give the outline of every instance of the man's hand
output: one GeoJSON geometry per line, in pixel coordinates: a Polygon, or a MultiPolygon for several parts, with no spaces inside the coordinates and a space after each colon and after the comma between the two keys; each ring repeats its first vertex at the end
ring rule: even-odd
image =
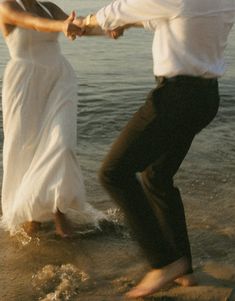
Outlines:
{"type": "Polygon", "coordinates": [[[77,17],[75,17],[73,21],[73,25],[74,24],[79,27],[81,28],[85,27],[86,23],[85,25],[85,17],[81,16],[77,17]]]}
{"type": "Polygon", "coordinates": [[[74,11],[73,11],[68,18],[64,21],[63,22],[63,29],[64,35],[68,38],[72,40],[76,39],[76,36],[81,36],[83,33],[84,29],[83,29],[78,25],[80,24],[76,24],[74,21],[76,17],[76,15],[74,11]]]}
{"type": "Polygon", "coordinates": [[[80,35],[78,36],[81,36],[85,34],[86,30],[85,17],[81,16],[74,18],[73,23],[75,25],[81,29],[80,35]]]}
{"type": "Polygon", "coordinates": [[[114,30],[112,30],[106,31],[106,33],[109,37],[113,39],[117,39],[121,36],[123,36],[124,32],[124,27],[119,27],[114,30]]]}

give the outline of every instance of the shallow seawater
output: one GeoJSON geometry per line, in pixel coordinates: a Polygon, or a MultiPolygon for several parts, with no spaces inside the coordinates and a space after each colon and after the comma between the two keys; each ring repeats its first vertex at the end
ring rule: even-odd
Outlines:
{"type": "MultiPolygon", "coordinates": [[[[62,50],[76,71],[78,82],[78,152],[85,179],[89,201],[95,206],[108,214],[112,223],[99,230],[93,228],[77,229],[78,234],[75,239],[63,241],[55,237],[53,225],[49,224],[40,232],[39,236],[32,239],[22,232],[12,239],[7,233],[0,231],[0,301],[46,301],[58,300],[107,301],[122,300],[121,296],[141,274],[147,266],[135,242],[131,239],[120,212],[115,209],[115,205],[103,190],[97,180],[97,171],[112,142],[130,117],[145,99],[146,94],[155,85],[152,73],[151,46],[151,34],[136,29],[128,31],[122,39],[115,41],[99,37],[95,38],[82,38],[72,43],[61,37],[62,50]]],[[[176,177],[175,182],[180,188],[184,200],[195,268],[199,273],[203,268],[209,275],[216,275],[215,270],[235,264],[235,136],[235,33],[233,29],[226,54],[227,72],[220,81],[221,101],[220,109],[214,121],[196,137],[190,150],[176,177]],[[212,266],[207,264],[213,262],[212,266]]],[[[55,1],[69,12],[76,6],[79,15],[95,10],[109,1],[105,0],[96,1],[92,0],[76,2],[59,0],[55,1]]],[[[3,71],[9,55],[2,39],[0,37],[0,89],[2,85],[3,71]]],[[[228,287],[234,285],[235,276],[225,270],[231,282],[222,283],[228,287]]],[[[0,145],[2,150],[3,137],[1,117],[0,128],[0,145]]],[[[2,163],[0,163],[0,179],[2,176],[2,163]]]]}

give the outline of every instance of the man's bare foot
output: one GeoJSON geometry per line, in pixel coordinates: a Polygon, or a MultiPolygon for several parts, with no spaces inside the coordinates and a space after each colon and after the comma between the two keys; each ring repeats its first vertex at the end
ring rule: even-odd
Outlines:
{"type": "Polygon", "coordinates": [[[182,286],[187,287],[192,286],[196,286],[198,283],[196,278],[194,274],[192,273],[183,275],[182,276],[175,279],[174,282],[182,286]]]}
{"type": "Polygon", "coordinates": [[[151,295],[155,293],[161,289],[167,284],[172,281],[180,277],[186,273],[188,268],[188,264],[186,258],[182,258],[166,266],[161,269],[152,269],[151,271],[147,273],[140,283],[134,288],[126,294],[127,298],[131,299],[132,298],[137,298],[151,295]]]}
{"type": "Polygon", "coordinates": [[[23,230],[28,234],[26,235],[32,236],[34,235],[40,230],[41,224],[40,222],[32,221],[28,222],[25,222],[22,226],[23,230]]]}
{"type": "Polygon", "coordinates": [[[63,238],[68,238],[72,236],[72,229],[70,224],[66,217],[66,215],[61,212],[58,209],[57,211],[54,215],[54,219],[56,231],[56,234],[63,238]]]}

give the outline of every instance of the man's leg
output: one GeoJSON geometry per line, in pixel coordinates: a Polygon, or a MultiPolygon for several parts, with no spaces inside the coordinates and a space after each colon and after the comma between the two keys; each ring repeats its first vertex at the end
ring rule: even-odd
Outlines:
{"type": "Polygon", "coordinates": [[[136,176],[136,173],[151,167],[153,165],[157,166],[157,162],[167,162],[169,155],[176,157],[177,166],[176,171],[188,150],[193,137],[184,137],[184,141],[179,141],[179,150],[174,144],[176,152],[172,152],[172,143],[175,139],[175,133],[166,132],[165,124],[168,120],[164,113],[165,110],[161,108],[163,100],[162,97],[162,89],[156,89],[150,96],[150,98],[142,108],[137,112],[124,129],[112,147],[103,164],[100,175],[101,181],[110,194],[122,208],[140,245],[144,251],[152,267],[160,268],[184,256],[188,257],[188,271],[191,271],[191,258],[185,222],[184,216],[183,207],[178,191],[172,185],[172,175],[167,175],[167,182],[163,174],[158,176],[166,183],[164,188],[166,197],[162,197],[159,193],[151,195],[146,193],[146,186],[144,190],[136,176]],[[172,230],[171,213],[176,208],[180,220],[176,222],[182,224],[181,227],[184,231],[178,235],[174,234],[172,230]],[[183,243],[186,247],[182,253],[182,248],[178,248],[174,241],[175,237],[182,235],[183,243]],[[161,211],[153,209],[154,198],[158,199],[158,203],[163,204],[161,211]],[[155,107],[153,104],[153,97],[160,105],[155,107]]]}
{"type": "Polygon", "coordinates": [[[177,136],[175,132],[175,143],[173,140],[169,147],[169,151],[165,152],[160,158],[146,168],[141,175],[143,189],[154,212],[161,225],[161,227],[164,231],[163,234],[172,253],[177,253],[182,257],[186,257],[189,265],[188,273],[192,273],[192,260],[190,247],[186,225],[183,202],[182,201],[179,189],[173,185],[173,178],[190,147],[193,137],[193,136],[188,137],[187,133],[183,134],[182,132],[177,136]]]}
{"type": "Polygon", "coordinates": [[[191,272],[191,256],[186,227],[183,207],[179,191],[174,187],[172,178],[178,169],[190,146],[194,135],[204,127],[214,116],[218,107],[218,93],[216,84],[211,85],[211,90],[207,89],[209,85],[197,81],[194,85],[169,85],[153,92],[150,100],[135,115],[122,132],[106,158],[101,171],[101,181],[111,195],[122,208],[126,215],[139,243],[152,266],[153,270],[147,274],[142,283],[131,293],[130,297],[143,296],[154,292],[160,288],[167,282],[175,279],[184,273],[191,272]],[[142,171],[142,182],[137,180],[136,173],[142,171]],[[154,101],[154,108],[152,107],[154,101]]]}
{"type": "Polygon", "coordinates": [[[175,103],[174,114],[172,121],[179,118],[179,122],[172,122],[170,125],[172,136],[172,141],[168,150],[164,155],[146,168],[142,173],[142,185],[146,195],[156,215],[163,225],[166,240],[173,250],[175,249],[185,256],[161,268],[153,268],[142,280],[138,285],[126,295],[130,298],[136,298],[146,296],[155,293],[160,289],[168,282],[172,280],[184,286],[194,285],[195,281],[193,274],[185,275],[181,278],[180,274],[183,270],[184,264],[190,273],[191,255],[186,226],[183,206],[179,191],[173,185],[173,176],[177,171],[190,146],[192,140],[195,134],[205,127],[214,117],[218,109],[219,101],[217,81],[198,80],[189,82],[193,86],[185,85],[185,96],[181,96],[183,107],[177,100],[172,104],[173,108],[175,103]]]}

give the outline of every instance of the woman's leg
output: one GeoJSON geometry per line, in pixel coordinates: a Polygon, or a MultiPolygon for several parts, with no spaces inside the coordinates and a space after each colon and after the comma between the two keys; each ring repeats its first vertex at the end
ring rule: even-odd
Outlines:
{"type": "Polygon", "coordinates": [[[54,221],[56,230],[56,234],[63,238],[67,238],[72,236],[72,229],[70,224],[65,214],[60,211],[57,209],[56,213],[54,215],[54,221]]]}
{"type": "Polygon", "coordinates": [[[22,226],[23,230],[28,234],[26,235],[32,236],[36,234],[40,229],[41,227],[41,223],[39,222],[33,221],[29,221],[31,222],[25,222],[22,226]]]}

